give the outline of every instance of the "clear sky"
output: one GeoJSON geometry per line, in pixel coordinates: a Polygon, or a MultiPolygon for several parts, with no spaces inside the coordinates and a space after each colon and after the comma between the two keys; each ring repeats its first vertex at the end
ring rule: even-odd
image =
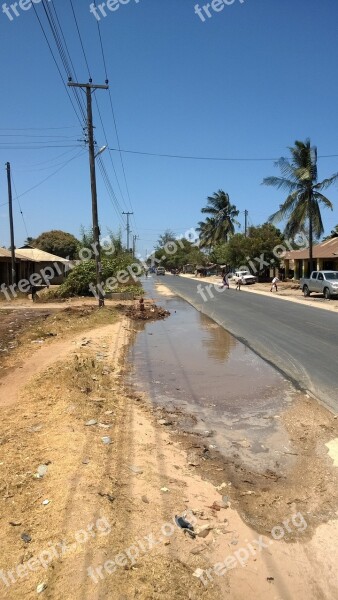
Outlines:
{"type": "MultiPolygon", "coordinates": [[[[117,209],[98,172],[99,214],[102,233],[122,227],[125,237],[125,219],[120,212],[133,210],[132,231],[139,236],[138,251],[150,251],[159,235],[168,227],[179,235],[196,225],[207,196],[222,187],[241,212],[242,224],[244,208],[249,211],[249,223],[260,224],[275,210],[284,198],[283,193],[261,185],[263,177],[279,173],[272,159],[288,155],[287,147],[308,137],[317,145],[319,155],[338,155],[337,0],[236,0],[219,12],[211,11],[204,21],[194,12],[195,0],[124,0],[125,4],[101,17],[100,25],[113,105],[122,149],[156,153],[234,158],[269,159],[265,161],[199,161],[126,154],[123,158],[130,199],[126,190],[119,153],[104,151],[102,158],[118,201],[117,209]]],[[[14,196],[24,194],[14,205],[16,245],[21,245],[28,234],[33,237],[49,229],[62,229],[78,235],[81,225],[91,226],[91,201],[87,150],[82,142],[83,133],[45,40],[33,8],[24,11],[18,6],[18,17],[9,8],[10,20],[0,5],[2,80],[0,100],[0,151],[3,168],[0,180],[0,244],[9,246],[9,236],[5,163],[10,160],[15,187],[14,196]]],[[[104,84],[105,74],[95,16],[90,13],[88,0],[72,0],[93,81],[104,84]]],[[[54,4],[78,79],[87,83],[88,75],[69,0],[54,0],[54,4]]],[[[117,143],[108,92],[99,90],[96,94],[110,147],[117,148],[117,143]]],[[[334,186],[326,192],[335,205],[333,212],[322,209],[327,234],[338,222],[338,188],[334,186]]],[[[36,6],[65,82],[68,78],[61,62],[41,3],[36,6]]],[[[319,159],[319,179],[338,171],[338,157],[319,159]]],[[[106,143],[94,102],[95,137],[99,148],[106,143]]]]}

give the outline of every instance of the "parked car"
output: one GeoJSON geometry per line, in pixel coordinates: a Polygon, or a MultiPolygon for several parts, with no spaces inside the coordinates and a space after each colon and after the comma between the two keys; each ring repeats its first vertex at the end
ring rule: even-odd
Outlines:
{"type": "Polygon", "coordinates": [[[311,292],[323,293],[324,297],[329,300],[332,295],[338,295],[338,271],[312,271],[310,278],[300,278],[300,286],[302,290],[305,297],[310,296],[311,292]]]}
{"type": "Polygon", "coordinates": [[[243,270],[239,270],[232,274],[233,277],[240,278],[243,285],[253,284],[257,282],[257,278],[248,271],[243,270]]]}
{"type": "Polygon", "coordinates": [[[165,268],[160,266],[156,268],[156,275],[163,275],[164,277],[165,273],[165,268]]]}

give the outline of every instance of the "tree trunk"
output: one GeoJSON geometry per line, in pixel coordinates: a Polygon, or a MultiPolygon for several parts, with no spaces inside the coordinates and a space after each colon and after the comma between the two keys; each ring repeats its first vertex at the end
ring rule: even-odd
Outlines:
{"type": "Polygon", "coordinates": [[[312,189],[310,193],[309,206],[309,272],[308,277],[314,269],[313,252],[313,221],[312,200],[312,189]]]}

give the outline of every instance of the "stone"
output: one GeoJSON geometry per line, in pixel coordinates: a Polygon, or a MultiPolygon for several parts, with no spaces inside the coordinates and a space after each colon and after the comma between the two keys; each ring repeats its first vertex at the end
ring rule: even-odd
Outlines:
{"type": "Polygon", "coordinates": [[[88,420],[85,424],[87,426],[92,426],[97,424],[97,421],[94,419],[90,419],[92,420],[88,420]]]}
{"type": "Polygon", "coordinates": [[[194,577],[201,578],[203,576],[204,572],[204,570],[200,568],[197,568],[193,574],[194,577]]]}
{"type": "Polygon", "coordinates": [[[48,471],[48,467],[44,464],[42,464],[38,466],[37,470],[37,474],[39,477],[40,478],[44,477],[47,473],[48,471]]]}
{"type": "Polygon", "coordinates": [[[21,539],[26,543],[27,543],[31,542],[32,539],[30,535],[24,532],[24,533],[21,534],[21,539]]]}
{"type": "Polygon", "coordinates": [[[172,421],[165,419],[160,419],[159,421],[158,419],[158,424],[166,426],[168,426],[172,425],[172,421]]]}
{"type": "Polygon", "coordinates": [[[133,466],[129,466],[129,468],[133,473],[138,474],[142,474],[143,472],[142,468],[141,468],[137,466],[131,465],[133,466]]]}
{"type": "Polygon", "coordinates": [[[47,588],[47,584],[45,583],[42,583],[38,584],[38,585],[36,590],[38,594],[39,594],[46,590],[47,588]]]}
{"type": "Polygon", "coordinates": [[[195,529],[195,534],[199,537],[205,538],[210,532],[213,528],[214,527],[210,524],[206,524],[204,525],[195,529]]]}
{"type": "Polygon", "coordinates": [[[111,437],[107,436],[103,436],[101,439],[103,443],[103,444],[108,445],[112,443],[112,441],[111,437]]]}

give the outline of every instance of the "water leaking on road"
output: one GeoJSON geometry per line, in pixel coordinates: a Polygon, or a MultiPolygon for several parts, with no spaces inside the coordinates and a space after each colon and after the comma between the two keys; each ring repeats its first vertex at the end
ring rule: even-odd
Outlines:
{"type": "MultiPolygon", "coordinates": [[[[186,416],[180,418],[180,427],[193,432],[213,431],[213,436],[208,439],[208,444],[215,445],[226,456],[238,456],[249,465],[260,470],[282,467],[292,462],[287,434],[279,418],[281,412],[291,403],[294,392],[291,385],[281,374],[210,319],[179,298],[161,296],[157,301],[172,314],[167,320],[138,325],[139,331],[128,356],[132,366],[131,381],[137,390],[145,392],[155,407],[164,407],[168,412],[182,411],[186,416]]],[[[148,289],[154,295],[148,283],[148,289]]]]}

